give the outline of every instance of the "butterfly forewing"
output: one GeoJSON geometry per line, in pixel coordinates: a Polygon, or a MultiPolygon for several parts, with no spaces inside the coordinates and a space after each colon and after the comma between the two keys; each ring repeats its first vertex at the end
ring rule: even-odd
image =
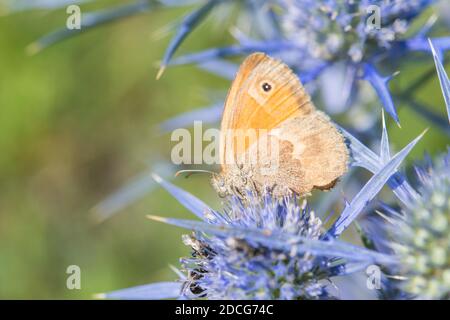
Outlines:
{"type": "Polygon", "coordinates": [[[225,105],[221,128],[221,156],[224,164],[226,154],[234,159],[247,150],[250,145],[255,142],[255,137],[274,128],[287,119],[301,114],[305,114],[311,111],[313,107],[310,103],[310,100],[299,80],[293,72],[285,64],[262,53],[255,53],[246,58],[240,68],[229,92],[225,105]]]}

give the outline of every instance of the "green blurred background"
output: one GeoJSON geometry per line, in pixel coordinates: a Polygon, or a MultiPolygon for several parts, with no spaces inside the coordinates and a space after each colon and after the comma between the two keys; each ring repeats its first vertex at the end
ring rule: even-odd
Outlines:
{"type": "MultiPolygon", "coordinates": [[[[92,294],[157,281],[176,279],[168,264],[177,265],[179,257],[189,253],[180,240],[182,230],[147,220],[145,214],[190,218],[188,212],[162,190],[158,189],[105,222],[97,225],[92,218],[92,207],[160,159],[170,159],[170,135],[159,136],[154,134],[154,126],[166,119],[197,106],[208,105],[210,95],[227,88],[228,82],[189,66],[168,69],[160,80],[155,80],[157,62],[162,56],[170,38],[157,39],[154,33],[189,10],[185,8],[146,13],[104,26],[57,44],[33,56],[26,54],[26,47],[41,36],[64,25],[67,17],[65,10],[22,12],[0,17],[0,298],[91,298],[92,294]],[[74,264],[80,266],[82,290],[66,289],[66,267],[74,264]]],[[[402,130],[389,122],[392,144],[398,149],[428,126],[432,128],[410,157],[421,156],[425,148],[433,154],[444,150],[448,140],[442,132],[403,106],[400,111],[402,130]]],[[[218,26],[210,19],[183,44],[182,53],[231,42],[223,26],[218,26]]],[[[218,201],[204,176],[193,176],[189,179],[178,178],[175,183],[214,205],[218,201]]],[[[436,111],[443,114],[444,106],[436,76],[417,96],[437,107],[436,111]]],[[[395,85],[401,87],[433,64],[431,59],[404,67],[395,85]]],[[[81,8],[96,9],[102,7],[90,5],[81,8]]]]}

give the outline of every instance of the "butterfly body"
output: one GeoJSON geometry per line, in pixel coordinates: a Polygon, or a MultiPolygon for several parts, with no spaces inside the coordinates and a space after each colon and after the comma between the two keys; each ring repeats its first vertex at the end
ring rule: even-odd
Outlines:
{"type": "Polygon", "coordinates": [[[285,64],[262,53],[254,53],[243,62],[231,87],[225,105],[221,127],[220,155],[222,170],[220,174],[213,177],[213,185],[220,194],[238,193],[244,195],[247,188],[261,193],[267,187],[276,197],[294,193],[300,195],[308,195],[313,188],[325,190],[332,188],[340,176],[347,172],[348,150],[342,135],[336,127],[325,114],[315,108],[297,76],[285,64]]]}

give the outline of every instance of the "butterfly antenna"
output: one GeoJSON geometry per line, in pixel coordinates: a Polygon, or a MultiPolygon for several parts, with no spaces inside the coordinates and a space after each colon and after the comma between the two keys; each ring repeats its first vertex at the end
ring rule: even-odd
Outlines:
{"type": "Polygon", "coordinates": [[[186,174],[186,178],[190,177],[193,174],[204,173],[213,174],[211,175],[215,175],[218,173],[211,171],[207,170],[195,169],[186,169],[184,170],[180,170],[175,173],[175,177],[176,177],[182,174],[186,174]]]}

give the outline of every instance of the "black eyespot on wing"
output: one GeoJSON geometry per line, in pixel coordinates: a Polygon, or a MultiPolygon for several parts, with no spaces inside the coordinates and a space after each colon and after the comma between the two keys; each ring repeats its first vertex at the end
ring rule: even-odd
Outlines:
{"type": "Polygon", "coordinates": [[[265,92],[269,92],[272,88],[272,87],[269,83],[265,82],[262,84],[262,88],[265,92]]]}

